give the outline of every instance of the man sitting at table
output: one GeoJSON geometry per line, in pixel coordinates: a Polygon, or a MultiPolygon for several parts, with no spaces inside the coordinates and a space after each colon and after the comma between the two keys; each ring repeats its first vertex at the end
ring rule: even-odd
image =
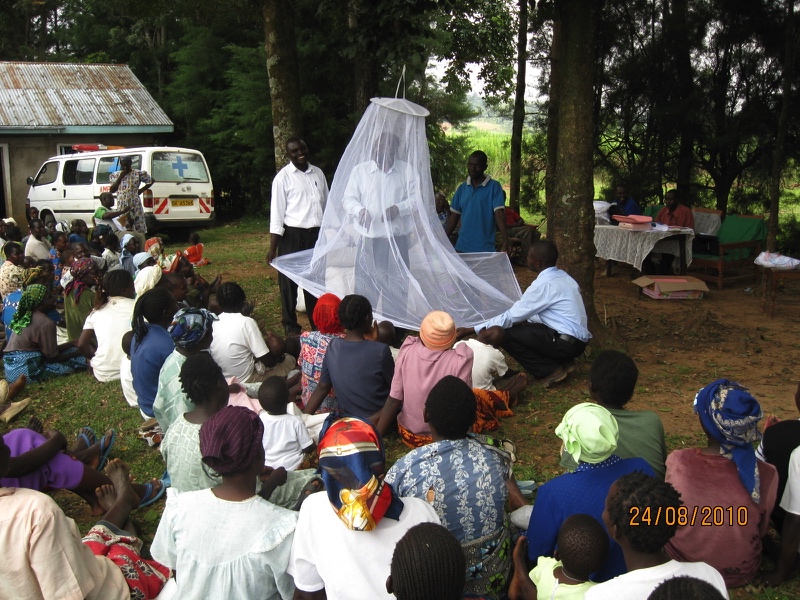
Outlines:
{"type": "Polygon", "coordinates": [[[627,188],[623,185],[618,185],[615,189],[614,198],[609,209],[609,216],[614,215],[642,215],[642,209],[634,198],[627,195],[627,188]]]}
{"type": "Polygon", "coordinates": [[[456,335],[459,339],[474,333],[479,333],[479,341],[505,350],[536,378],[537,382],[545,388],[565,380],[574,367],[574,359],[582,354],[591,336],[587,328],[587,316],[578,284],[565,272],[557,268],[558,250],[551,241],[541,240],[532,244],[528,256],[528,267],[538,275],[520,299],[502,314],[472,328],[459,328],[456,335]]]}
{"type": "MultiPolygon", "coordinates": [[[[683,227],[694,229],[694,219],[692,210],[680,203],[677,191],[673,189],[665,193],[665,205],[656,216],[655,221],[672,227],[683,227]]],[[[648,274],[669,275],[672,270],[672,255],[653,252],[644,259],[642,272],[648,274]]]]}
{"type": "Polygon", "coordinates": [[[689,228],[694,230],[695,226],[692,210],[679,202],[679,198],[677,190],[672,189],[665,193],[665,206],[659,212],[656,217],[655,221],[669,226],[689,228]]]}

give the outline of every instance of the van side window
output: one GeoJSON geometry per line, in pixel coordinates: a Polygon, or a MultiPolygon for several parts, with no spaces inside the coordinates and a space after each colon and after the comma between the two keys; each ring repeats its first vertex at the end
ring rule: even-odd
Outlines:
{"type": "MultiPolygon", "coordinates": [[[[120,170],[119,159],[122,157],[102,157],[99,161],[96,183],[101,184],[106,184],[110,183],[111,174],[120,170]]],[[[128,155],[132,160],[132,169],[137,170],[141,170],[141,155],[128,155]]]]}
{"type": "Polygon", "coordinates": [[[48,162],[43,165],[36,177],[33,184],[35,186],[47,184],[50,184],[56,181],[58,170],[58,161],[51,161],[53,162],[48,162]]]}
{"type": "Polygon", "coordinates": [[[91,184],[93,181],[93,176],[95,161],[94,157],[77,160],[69,160],[65,162],[64,171],[62,181],[64,185],[80,185],[91,184]]]}

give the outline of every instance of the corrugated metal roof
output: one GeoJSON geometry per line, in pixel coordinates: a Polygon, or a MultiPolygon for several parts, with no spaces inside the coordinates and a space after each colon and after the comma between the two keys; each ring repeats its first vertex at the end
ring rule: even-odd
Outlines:
{"type": "Polygon", "coordinates": [[[127,65],[13,62],[0,62],[0,127],[31,128],[51,128],[55,126],[129,126],[174,125],[127,65]]]}

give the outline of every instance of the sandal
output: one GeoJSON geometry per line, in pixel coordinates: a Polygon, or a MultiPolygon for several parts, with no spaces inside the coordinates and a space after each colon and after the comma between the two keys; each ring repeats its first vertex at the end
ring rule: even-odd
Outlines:
{"type": "Polygon", "coordinates": [[[145,484],[145,494],[138,507],[143,508],[151,505],[160,499],[164,494],[167,487],[162,479],[160,482],[161,485],[154,494],[154,483],[149,483],[145,484]]]}
{"type": "Polygon", "coordinates": [[[86,444],[87,449],[94,445],[97,441],[97,437],[95,432],[91,427],[85,426],[81,430],[77,436],[78,439],[83,439],[86,444]]]}
{"type": "Polygon", "coordinates": [[[106,439],[105,435],[100,440],[100,461],[96,470],[100,471],[104,468],[108,461],[108,458],[111,451],[112,450],[116,440],[116,432],[112,428],[111,433],[112,433],[110,441],[106,444],[105,439],[106,439]]]}

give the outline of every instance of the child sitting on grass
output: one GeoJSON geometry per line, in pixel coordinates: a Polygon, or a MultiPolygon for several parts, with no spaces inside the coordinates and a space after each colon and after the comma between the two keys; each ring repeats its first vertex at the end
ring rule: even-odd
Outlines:
{"type": "Polygon", "coordinates": [[[541,598],[564,600],[571,599],[582,600],[587,590],[596,584],[589,580],[589,576],[600,569],[605,562],[609,546],[608,537],[600,523],[590,515],[576,514],[566,518],[559,531],[558,538],[558,548],[555,552],[556,558],[540,556],[536,566],[528,573],[526,538],[522,535],[517,542],[513,555],[515,568],[509,591],[510,600],[527,600],[541,598]]]}
{"type": "Polygon", "coordinates": [[[274,468],[283,467],[288,471],[297,470],[302,464],[306,454],[313,453],[316,447],[302,419],[298,416],[287,414],[287,406],[289,395],[289,389],[285,377],[271,376],[261,384],[258,394],[258,400],[263,410],[258,414],[264,426],[263,444],[265,452],[265,465],[274,468]]]}
{"type": "Polygon", "coordinates": [[[183,255],[195,267],[203,266],[211,264],[209,260],[203,257],[204,246],[200,241],[200,237],[198,233],[195,232],[190,235],[189,240],[192,245],[184,251],[183,255]]]}

